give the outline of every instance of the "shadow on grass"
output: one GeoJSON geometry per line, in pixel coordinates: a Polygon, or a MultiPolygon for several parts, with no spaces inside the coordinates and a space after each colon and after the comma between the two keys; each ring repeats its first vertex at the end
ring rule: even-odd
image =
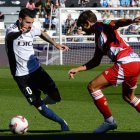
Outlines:
{"type": "Polygon", "coordinates": [[[10,130],[8,129],[0,129],[0,132],[8,132],[9,131],[10,133],[10,130]]]}
{"type": "MultiPolygon", "coordinates": [[[[21,135],[12,135],[14,134],[8,135],[0,135],[0,140],[10,139],[11,140],[18,140],[16,139],[23,140],[140,140],[140,132],[125,132],[113,131],[108,133],[102,134],[94,134],[90,132],[91,133],[85,132],[76,132],[72,131],[66,132],[62,132],[59,130],[29,130],[27,134],[21,135]]],[[[11,132],[7,129],[3,129],[5,130],[0,130],[1,134],[3,133],[1,132],[11,132]]]]}
{"type": "Polygon", "coordinates": [[[28,133],[35,133],[35,134],[39,133],[37,134],[41,133],[45,134],[50,133],[60,133],[62,131],[58,130],[29,130],[28,133]]]}

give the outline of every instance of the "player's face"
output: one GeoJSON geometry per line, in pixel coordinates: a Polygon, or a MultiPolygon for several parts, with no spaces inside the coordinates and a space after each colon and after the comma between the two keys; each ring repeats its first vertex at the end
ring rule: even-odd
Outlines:
{"type": "Polygon", "coordinates": [[[29,31],[31,28],[34,21],[34,18],[32,18],[28,16],[24,17],[26,18],[20,18],[19,20],[21,28],[24,27],[29,31]]]}
{"type": "Polygon", "coordinates": [[[91,27],[89,23],[84,23],[86,24],[82,25],[82,28],[85,30],[91,29],[89,28],[91,27]]]}
{"type": "Polygon", "coordinates": [[[93,32],[92,28],[94,24],[95,23],[92,23],[88,21],[89,22],[84,23],[86,24],[80,25],[82,26],[82,30],[86,32],[88,34],[92,34],[93,32]]]}

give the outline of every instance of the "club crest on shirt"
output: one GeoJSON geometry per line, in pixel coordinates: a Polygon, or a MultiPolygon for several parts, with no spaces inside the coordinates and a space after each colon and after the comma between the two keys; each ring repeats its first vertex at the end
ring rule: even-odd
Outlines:
{"type": "Polygon", "coordinates": [[[109,72],[107,71],[105,71],[105,73],[107,76],[109,72]]]}
{"type": "Polygon", "coordinates": [[[103,23],[106,24],[110,24],[111,20],[104,20],[103,23]]]}

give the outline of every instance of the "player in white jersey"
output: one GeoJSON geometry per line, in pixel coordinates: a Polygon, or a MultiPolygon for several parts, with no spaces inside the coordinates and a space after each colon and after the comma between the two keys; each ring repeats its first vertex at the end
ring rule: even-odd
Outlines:
{"type": "Polygon", "coordinates": [[[68,125],[65,120],[60,117],[56,114],[50,109],[48,107],[46,104],[53,104],[60,101],[61,99],[59,91],[55,83],[45,70],[42,68],[35,54],[33,47],[33,41],[35,36],[39,36],[44,40],[50,43],[56,47],[57,48],[66,51],[69,49],[67,46],[58,44],[49,37],[49,35],[43,32],[40,27],[35,25],[34,22],[35,12],[26,8],[25,8],[20,11],[19,15],[19,19],[17,20],[15,24],[10,25],[6,32],[6,36],[5,38],[7,54],[8,56],[11,73],[14,79],[17,83],[22,93],[23,93],[27,100],[30,104],[35,106],[41,114],[47,118],[56,122],[60,124],[62,132],[63,131],[69,131],[69,129],[68,125]],[[49,95],[44,99],[41,99],[41,91],[45,94],[49,95]]]}
{"type": "Polygon", "coordinates": [[[85,71],[93,68],[99,65],[104,55],[107,55],[114,63],[114,65],[104,71],[90,82],[87,87],[90,94],[95,104],[98,109],[102,114],[104,118],[104,123],[98,128],[93,132],[98,133],[104,133],[110,130],[116,129],[117,128],[117,124],[108,106],[107,101],[102,91],[105,88],[114,85],[122,84],[122,89],[123,99],[130,104],[139,112],[140,112],[140,98],[135,97],[135,90],[137,86],[138,78],[140,74],[140,57],[134,51],[129,44],[128,45],[118,33],[117,30],[120,27],[127,26],[131,24],[140,22],[140,17],[135,18],[134,20],[130,19],[108,20],[101,21],[97,21],[97,17],[96,16],[92,11],[89,10],[82,12],[77,21],[77,26],[81,26],[84,31],[88,34],[95,34],[95,42],[96,46],[95,50],[94,57],[85,64],[81,66],[74,68],[70,69],[68,73],[70,77],[70,78],[74,78],[74,75],[78,72],[85,71]]]}

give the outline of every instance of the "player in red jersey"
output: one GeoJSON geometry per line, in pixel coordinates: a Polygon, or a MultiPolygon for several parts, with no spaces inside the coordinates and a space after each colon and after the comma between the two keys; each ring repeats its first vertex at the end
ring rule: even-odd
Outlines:
{"type": "Polygon", "coordinates": [[[107,101],[102,91],[105,88],[114,85],[122,84],[122,91],[123,99],[131,105],[139,112],[140,112],[140,98],[135,97],[135,90],[137,86],[138,78],[140,74],[140,58],[126,42],[121,37],[116,30],[120,27],[127,26],[134,23],[140,22],[140,17],[138,17],[132,20],[132,19],[107,20],[104,20],[100,22],[97,21],[97,17],[96,16],[92,11],[88,10],[83,12],[82,12],[79,17],[77,22],[77,26],[81,26],[83,30],[84,31],[88,34],[95,34],[95,42],[96,46],[95,51],[93,58],[83,65],[71,69],[68,73],[70,78],[74,78],[74,75],[78,72],[85,71],[93,68],[99,65],[101,61],[103,56],[106,55],[114,62],[114,65],[104,71],[99,75],[91,81],[89,83],[87,87],[90,94],[91,95],[96,106],[103,116],[104,118],[104,123],[100,125],[97,129],[95,129],[94,133],[104,133],[110,130],[117,129],[117,124],[108,106],[107,101]]]}

